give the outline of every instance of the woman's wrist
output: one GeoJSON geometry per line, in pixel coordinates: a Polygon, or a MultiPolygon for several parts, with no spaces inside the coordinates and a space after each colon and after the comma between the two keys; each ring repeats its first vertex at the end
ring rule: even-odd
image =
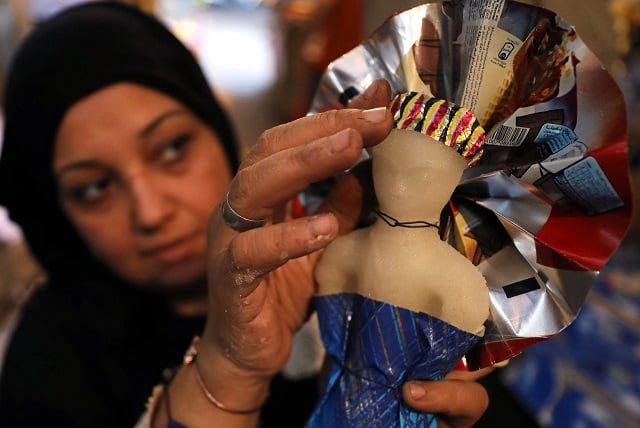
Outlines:
{"type": "Polygon", "coordinates": [[[194,378],[204,397],[214,406],[229,413],[244,414],[259,413],[268,398],[271,376],[261,375],[241,369],[234,364],[214,346],[209,347],[205,343],[201,343],[200,338],[196,336],[184,360],[184,365],[189,366],[194,378]]]}
{"type": "Polygon", "coordinates": [[[255,427],[258,423],[261,409],[268,396],[271,377],[254,376],[237,369],[223,356],[216,353],[202,352],[198,346],[191,348],[185,356],[185,363],[177,371],[172,381],[166,388],[163,399],[164,403],[159,409],[158,415],[154,419],[154,426],[165,426],[168,414],[176,421],[187,427],[210,426],[214,422],[216,426],[235,427],[255,427]]]}

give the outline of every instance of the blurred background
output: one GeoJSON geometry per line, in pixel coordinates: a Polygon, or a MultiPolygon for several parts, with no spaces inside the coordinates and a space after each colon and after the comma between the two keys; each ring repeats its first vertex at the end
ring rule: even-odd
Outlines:
{"type": "MultiPolygon", "coordinates": [[[[392,14],[423,2],[408,0],[126,0],[160,17],[192,50],[201,63],[211,84],[230,113],[243,147],[248,149],[264,129],[301,116],[307,112],[318,78],[331,61],[359,44],[392,14]]],[[[560,335],[530,348],[485,381],[493,400],[482,426],[558,427],[640,427],[640,219],[635,208],[633,224],[622,245],[602,271],[577,320],[560,335]]],[[[575,26],[578,33],[622,88],[627,103],[629,123],[629,158],[632,174],[635,207],[640,206],[637,195],[640,184],[640,26],[640,0],[540,0],[523,2],[551,9],[575,26]]],[[[44,275],[30,257],[19,230],[0,206],[0,358],[22,303],[44,275]]],[[[0,96],[3,91],[2,82],[15,48],[34,25],[52,14],[82,0],[0,0],[0,96]]]]}

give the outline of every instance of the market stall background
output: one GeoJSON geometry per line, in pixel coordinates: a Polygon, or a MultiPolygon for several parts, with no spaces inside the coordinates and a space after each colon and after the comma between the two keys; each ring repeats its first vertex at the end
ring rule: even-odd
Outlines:
{"type": "MultiPolygon", "coordinates": [[[[635,220],[623,244],[602,271],[576,321],[556,337],[529,348],[498,373],[500,378],[543,427],[638,427],[640,423],[640,232],[637,195],[640,184],[640,119],[640,43],[636,40],[640,19],[640,0],[582,0],[560,1],[523,1],[551,9],[571,22],[589,47],[611,72],[625,93],[629,118],[629,144],[635,206],[635,220]]],[[[159,0],[138,2],[144,7],[153,8],[197,53],[212,83],[229,109],[243,144],[248,147],[263,130],[281,121],[288,114],[276,108],[282,98],[293,95],[284,91],[281,80],[287,56],[285,36],[271,8],[251,0],[217,1],[159,0]],[[229,46],[218,42],[226,37],[235,40],[233,47],[247,54],[222,66],[212,60],[226,54],[229,46]]],[[[4,341],[8,337],[20,304],[40,276],[23,252],[19,232],[6,218],[0,206],[0,335],[4,341]],[[23,267],[17,275],[9,275],[9,268],[19,265],[23,267]],[[16,264],[11,257],[17,257],[26,261],[16,264]]],[[[0,0],[0,78],[18,40],[32,22],[78,0],[0,0]]],[[[366,0],[363,37],[393,12],[422,3],[418,1],[398,1],[366,0]]]]}

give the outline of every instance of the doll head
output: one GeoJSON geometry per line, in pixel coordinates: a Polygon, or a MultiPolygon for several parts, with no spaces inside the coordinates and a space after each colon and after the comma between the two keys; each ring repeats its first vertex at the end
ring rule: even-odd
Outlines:
{"type": "Polygon", "coordinates": [[[399,94],[391,103],[391,109],[394,114],[395,128],[384,141],[370,150],[373,160],[373,175],[376,192],[381,211],[394,216],[437,219],[440,211],[449,199],[459,181],[463,171],[467,166],[475,164],[481,157],[485,134],[470,111],[442,100],[427,97],[417,93],[399,94]]]}
{"type": "Polygon", "coordinates": [[[471,111],[444,100],[430,97],[416,92],[398,94],[391,103],[391,110],[394,115],[394,128],[399,129],[413,130],[431,137],[452,148],[467,161],[467,166],[474,166],[479,160],[482,155],[485,138],[485,132],[471,111]]]}

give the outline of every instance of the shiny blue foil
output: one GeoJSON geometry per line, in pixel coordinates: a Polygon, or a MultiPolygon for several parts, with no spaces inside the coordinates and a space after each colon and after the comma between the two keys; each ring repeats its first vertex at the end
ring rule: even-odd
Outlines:
{"type": "Polygon", "coordinates": [[[354,294],[344,293],[317,297],[317,310],[321,333],[331,364],[319,401],[307,427],[436,427],[435,415],[417,412],[403,403],[401,393],[401,386],[410,379],[439,380],[452,370],[468,350],[481,338],[461,330],[428,314],[416,312],[354,294]]]}

